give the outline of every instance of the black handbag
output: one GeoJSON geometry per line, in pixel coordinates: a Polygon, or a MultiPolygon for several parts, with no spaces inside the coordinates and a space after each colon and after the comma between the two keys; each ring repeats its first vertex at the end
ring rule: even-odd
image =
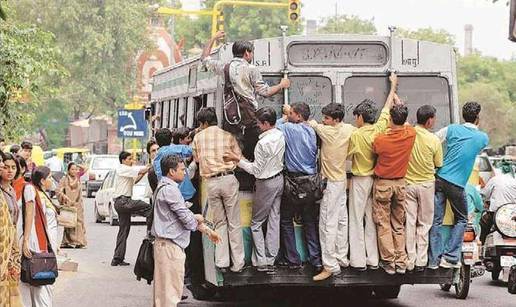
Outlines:
{"type": "Polygon", "coordinates": [[[134,273],[136,276],[136,278],[139,282],[142,278],[146,280],[148,285],[150,285],[153,279],[154,271],[154,257],[153,252],[154,238],[144,238],[139,250],[134,269],[134,273]]]}
{"type": "MultiPolygon", "coordinates": [[[[21,274],[20,278],[22,282],[27,283],[33,286],[41,286],[54,284],[55,280],[58,276],[58,269],[56,256],[51,246],[47,231],[45,226],[45,235],[47,240],[47,246],[48,252],[42,252],[38,253],[32,252],[32,258],[27,258],[22,253],[21,264],[21,274]]],[[[23,228],[25,230],[25,204],[24,193],[22,190],[22,206],[23,228]]],[[[39,216],[42,220],[44,214],[39,206],[35,205],[35,209],[39,211],[39,216]]],[[[47,224],[42,221],[44,225],[47,224]]]]}
{"type": "Polygon", "coordinates": [[[285,178],[284,193],[292,200],[299,202],[304,202],[311,203],[318,200],[322,199],[324,187],[323,181],[319,174],[300,176],[295,177],[293,176],[289,176],[288,173],[283,177],[285,178]]]}

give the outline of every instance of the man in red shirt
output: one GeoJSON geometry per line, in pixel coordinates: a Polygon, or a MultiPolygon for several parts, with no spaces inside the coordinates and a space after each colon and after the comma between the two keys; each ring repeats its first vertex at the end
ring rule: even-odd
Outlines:
{"type": "Polygon", "coordinates": [[[373,219],[376,224],[379,250],[381,259],[380,266],[389,274],[404,274],[407,266],[407,255],[405,249],[405,229],[406,183],[404,178],[406,174],[413,145],[415,141],[416,131],[411,125],[405,125],[408,114],[408,110],[406,106],[399,104],[390,109],[390,129],[384,133],[377,136],[373,144],[373,150],[377,156],[377,162],[374,170],[375,178],[373,193],[373,219]]]}

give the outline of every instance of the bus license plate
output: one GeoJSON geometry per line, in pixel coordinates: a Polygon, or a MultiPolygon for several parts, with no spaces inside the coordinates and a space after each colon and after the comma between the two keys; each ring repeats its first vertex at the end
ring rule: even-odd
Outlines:
{"type": "Polygon", "coordinates": [[[500,262],[501,267],[511,267],[512,265],[516,265],[516,257],[512,256],[501,256],[500,261],[500,262]]]}
{"type": "Polygon", "coordinates": [[[474,252],[475,248],[475,243],[473,242],[469,242],[467,243],[463,243],[462,247],[462,251],[465,252],[474,252]]]}

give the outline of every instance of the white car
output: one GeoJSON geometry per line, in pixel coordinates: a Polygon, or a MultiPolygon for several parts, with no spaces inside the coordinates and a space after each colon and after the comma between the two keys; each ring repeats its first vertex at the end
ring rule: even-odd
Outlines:
{"type": "MultiPolygon", "coordinates": [[[[118,216],[114,206],[114,201],[113,197],[115,176],[116,170],[109,171],[100,188],[97,192],[95,198],[94,211],[95,221],[98,223],[107,220],[111,226],[118,225],[118,216]]],[[[150,204],[150,199],[147,190],[148,183],[147,176],[144,176],[133,188],[133,199],[140,200],[150,204]]]]}
{"type": "Polygon", "coordinates": [[[94,192],[97,192],[100,188],[104,179],[109,171],[115,169],[120,165],[118,155],[93,155],[87,158],[86,164],[88,171],[81,177],[81,181],[85,182],[85,188],[87,197],[91,198],[94,192]]]}

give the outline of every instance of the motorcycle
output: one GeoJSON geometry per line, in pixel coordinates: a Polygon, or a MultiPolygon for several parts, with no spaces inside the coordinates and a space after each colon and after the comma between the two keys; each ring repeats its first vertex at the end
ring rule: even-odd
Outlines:
{"type": "Polygon", "coordinates": [[[482,249],[483,261],[487,271],[491,272],[492,280],[499,280],[501,275],[501,280],[508,283],[508,291],[514,295],[516,292],[516,203],[509,203],[499,207],[493,215],[493,225],[490,232],[487,236],[484,245],[482,249]]]}
{"type": "Polygon", "coordinates": [[[461,267],[458,269],[454,269],[453,279],[452,283],[442,284],[440,286],[442,291],[450,291],[452,284],[455,288],[455,297],[459,299],[465,299],[468,295],[472,278],[482,276],[485,272],[485,268],[481,265],[480,256],[480,248],[477,242],[475,230],[472,223],[468,223],[464,233],[461,255],[461,267]]]}

